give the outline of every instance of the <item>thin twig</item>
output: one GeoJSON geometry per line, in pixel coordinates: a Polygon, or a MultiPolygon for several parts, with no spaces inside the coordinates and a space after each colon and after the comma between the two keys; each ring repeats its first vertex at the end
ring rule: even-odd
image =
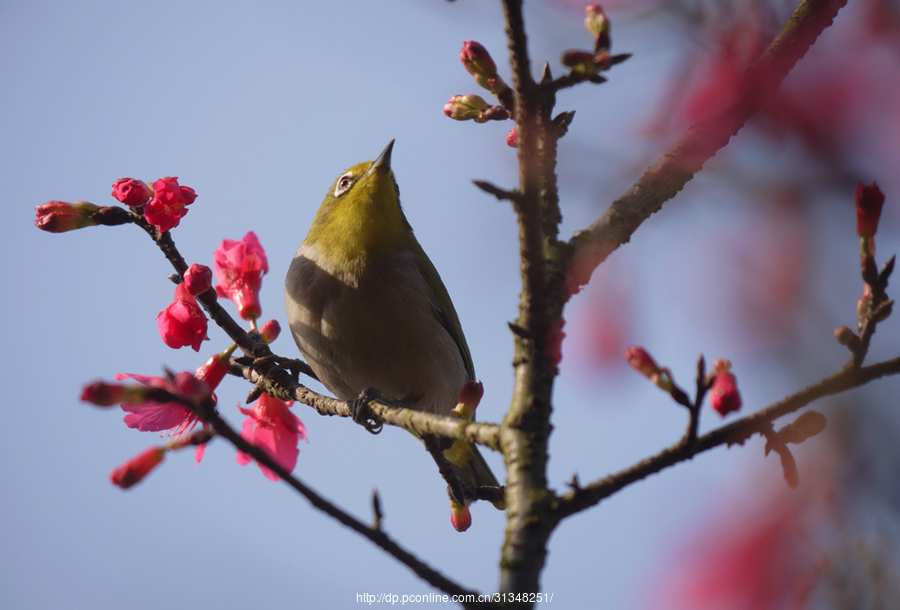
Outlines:
{"type": "Polygon", "coordinates": [[[822,397],[839,393],[865,384],[883,376],[900,374],[900,357],[860,368],[847,364],[840,371],[775,403],[764,409],[701,436],[693,444],[682,441],[624,470],[569,492],[560,498],[555,511],[556,518],[560,520],[593,506],[628,485],[720,445],[742,444],[754,434],[763,434],[775,419],[796,411],[822,397]]]}

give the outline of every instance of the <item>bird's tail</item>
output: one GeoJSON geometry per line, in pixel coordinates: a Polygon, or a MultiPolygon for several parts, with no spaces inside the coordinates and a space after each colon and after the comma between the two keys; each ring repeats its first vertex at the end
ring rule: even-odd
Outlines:
{"type": "MultiPolygon", "coordinates": [[[[450,448],[444,451],[444,455],[452,465],[463,482],[474,487],[485,486],[500,487],[499,483],[476,446],[457,439],[450,448]]],[[[506,509],[505,497],[493,502],[496,508],[502,510],[506,509]]]]}

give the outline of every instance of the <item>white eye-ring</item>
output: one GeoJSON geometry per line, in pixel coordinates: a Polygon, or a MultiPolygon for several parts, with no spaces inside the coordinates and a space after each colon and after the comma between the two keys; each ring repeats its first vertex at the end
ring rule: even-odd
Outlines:
{"type": "Polygon", "coordinates": [[[346,173],[339,178],[336,184],[334,192],[334,196],[338,197],[347,191],[352,186],[353,182],[353,177],[351,173],[346,173]]]}

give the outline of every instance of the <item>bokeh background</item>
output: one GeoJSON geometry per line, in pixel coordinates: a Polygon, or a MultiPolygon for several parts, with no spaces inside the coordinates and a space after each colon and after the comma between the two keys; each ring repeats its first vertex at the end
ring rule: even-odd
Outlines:
{"type": "MultiPolygon", "coordinates": [[[[263,316],[284,322],[281,281],[329,184],[349,165],[374,157],[395,137],[394,166],[406,212],[455,301],[486,393],[478,417],[498,422],[510,398],[512,341],[506,322],[515,318],[518,288],[516,226],[511,209],[471,185],[474,178],[515,186],[516,152],[504,144],[511,123],[457,123],[442,116],[442,105],[453,94],[480,92],[457,58],[462,41],[479,40],[503,63],[505,44],[500,4],[481,0],[314,3],[5,0],[0,6],[0,159],[5,339],[0,361],[6,398],[0,440],[0,605],[4,608],[355,607],[359,593],[426,594],[432,590],[384,553],[313,509],[289,489],[235,463],[235,451],[223,442],[212,442],[200,467],[189,452],[174,454],[141,484],[125,492],[109,484],[109,470],[161,439],[126,428],[118,411],[102,411],[78,401],[83,383],[116,374],[192,370],[229,343],[214,327],[200,352],[165,348],[154,318],[173,298],[167,262],[140,230],[130,226],[48,235],[33,228],[34,206],[55,199],[114,205],[109,186],[121,176],[148,180],[174,174],[200,195],[172,236],[188,261],[208,264],[218,243],[255,231],[268,253],[270,272],[263,282],[263,316]]],[[[731,359],[748,412],[764,406],[838,369],[849,354],[831,338],[836,325],[854,325],[860,282],[852,195],[857,182],[877,180],[888,197],[877,240],[879,261],[900,250],[900,6],[889,0],[851,0],[765,110],[686,188],[604,264],[567,310],[567,339],[555,399],[549,478],[558,491],[577,473],[583,483],[616,471],[679,440],[686,413],[622,362],[627,345],[642,344],[688,388],[699,357],[731,359]]],[[[764,457],[762,440],[713,451],[636,484],[562,525],[553,536],[542,588],[554,599],[541,607],[684,608],[891,607],[898,599],[900,380],[888,379],[815,405],[829,417],[828,432],[795,448],[802,486],[788,492],[775,454],[764,457]]],[[[610,83],[561,92],[558,109],[578,111],[559,153],[564,236],[590,223],[722,95],[791,14],[788,1],[618,1],[608,4],[614,50],[635,56],[610,72],[610,83]]],[[[359,426],[294,406],[309,431],[295,473],[315,489],[363,519],[370,518],[372,489],[380,492],[386,531],[420,557],[468,587],[494,592],[505,519],[490,506],[475,505],[473,528],[461,535],[451,529],[443,484],[419,442],[397,429],[372,437],[359,426]]],[[[580,1],[546,0],[525,7],[534,69],[570,48],[589,46],[580,1]]],[[[238,426],[247,385],[230,378],[217,391],[222,412],[238,426]]],[[[898,355],[897,319],[879,326],[869,361],[898,355]]],[[[298,353],[286,334],[273,347],[286,356],[298,353]]],[[[702,431],[722,422],[707,408],[702,431]]]]}

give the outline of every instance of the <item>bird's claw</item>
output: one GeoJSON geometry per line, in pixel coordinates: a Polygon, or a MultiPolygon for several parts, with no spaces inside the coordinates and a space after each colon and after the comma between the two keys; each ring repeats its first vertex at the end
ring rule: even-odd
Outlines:
{"type": "Polygon", "coordinates": [[[366,430],[372,434],[379,434],[383,428],[383,421],[374,414],[369,406],[369,402],[377,397],[377,392],[370,388],[366,388],[357,399],[348,402],[352,415],[353,421],[363,426],[366,430]]]}

